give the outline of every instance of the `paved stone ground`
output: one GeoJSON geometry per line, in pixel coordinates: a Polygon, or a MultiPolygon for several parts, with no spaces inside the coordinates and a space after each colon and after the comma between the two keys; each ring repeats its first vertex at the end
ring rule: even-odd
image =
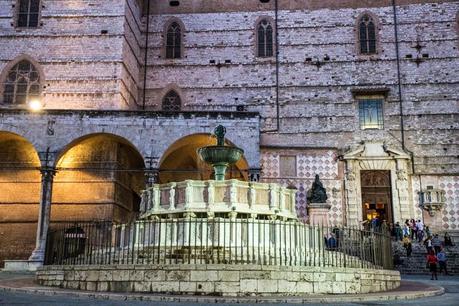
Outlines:
{"type": "MultiPolygon", "coordinates": [[[[292,299],[290,304],[285,299],[281,302],[276,302],[276,299],[266,302],[270,305],[292,305],[300,303],[311,305],[327,304],[328,305],[388,305],[449,306],[458,305],[459,297],[459,276],[441,276],[438,281],[430,281],[429,275],[418,275],[416,276],[403,276],[404,282],[401,289],[390,293],[392,295],[397,295],[402,300],[378,301],[371,301],[368,299],[383,299],[386,294],[357,295],[355,298],[361,300],[358,302],[351,302],[335,303],[341,298],[333,295],[325,296],[314,296],[309,300],[313,303],[306,303],[301,299],[292,299]],[[404,296],[410,293],[436,289],[431,285],[441,286],[445,288],[445,294],[438,296],[428,297],[410,300],[403,300],[404,296]]],[[[206,301],[199,297],[199,302],[193,301],[160,301],[112,300],[94,299],[89,296],[81,297],[70,296],[68,290],[66,295],[61,295],[58,289],[57,295],[48,295],[16,292],[12,291],[5,291],[0,289],[0,305],[37,305],[41,306],[84,305],[106,306],[131,305],[180,306],[184,305],[189,306],[200,306],[209,302],[215,302],[216,298],[206,301]]],[[[6,284],[13,288],[24,289],[25,287],[32,288],[34,285],[31,278],[34,274],[14,273],[10,273],[0,272],[0,287],[6,284]]],[[[223,298],[219,300],[218,305],[234,306],[239,305],[249,306],[260,303],[256,299],[250,300],[241,300],[237,303],[235,302],[225,302],[225,300],[230,301],[231,299],[223,298]]],[[[120,295],[120,299],[124,296],[120,295]]]]}

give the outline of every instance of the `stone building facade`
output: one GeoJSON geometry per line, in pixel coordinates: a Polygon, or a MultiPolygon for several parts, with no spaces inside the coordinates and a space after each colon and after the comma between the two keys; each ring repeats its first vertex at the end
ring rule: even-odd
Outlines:
{"type": "Polygon", "coordinates": [[[0,259],[27,258],[33,251],[39,257],[48,220],[53,224],[74,220],[110,219],[119,222],[128,222],[137,212],[139,193],[146,184],[189,178],[203,179],[211,175],[194,154],[197,147],[211,142],[209,135],[218,123],[228,127],[228,141],[245,150],[245,159],[233,169],[235,177],[246,180],[255,179],[296,186],[298,214],[306,221],[306,193],[317,173],[328,191],[329,223],[355,225],[375,216],[393,223],[413,218],[422,219],[437,231],[459,231],[458,93],[459,61],[459,2],[428,0],[369,1],[267,0],[202,0],[168,1],[113,0],[23,1],[0,1],[0,259]],[[33,66],[40,86],[37,95],[45,109],[33,114],[24,103],[13,103],[6,99],[11,72],[24,60],[33,66]],[[37,25],[21,25],[21,2],[39,3],[37,25]],[[366,32],[360,30],[363,21],[366,32]]]}

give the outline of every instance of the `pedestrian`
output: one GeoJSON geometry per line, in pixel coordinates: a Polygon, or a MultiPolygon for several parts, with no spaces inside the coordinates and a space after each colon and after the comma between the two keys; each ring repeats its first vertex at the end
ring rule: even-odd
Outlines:
{"type": "Polygon", "coordinates": [[[411,238],[412,241],[415,241],[417,238],[417,229],[415,219],[411,219],[410,222],[411,238]]]}
{"type": "Polygon", "coordinates": [[[439,238],[438,234],[435,234],[433,238],[432,239],[432,245],[434,249],[436,254],[441,250],[442,243],[440,239],[439,238]]]}
{"type": "Polygon", "coordinates": [[[404,224],[403,229],[403,237],[407,235],[410,235],[410,231],[409,220],[407,219],[404,224]]]}
{"type": "Polygon", "coordinates": [[[403,246],[406,250],[406,256],[409,257],[411,256],[412,250],[412,246],[411,241],[408,235],[405,235],[403,239],[403,246]]]}
{"type": "Polygon", "coordinates": [[[428,254],[427,259],[427,266],[428,266],[431,273],[431,280],[434,280],[434,276],[436,281],[437,279],[438,281],[437,272],[437,258],[434,253],[432,249],[428,254]]]}
{"type": "Polygon", "coordinates": [[[432,240],[431,236],[428,236],[424,242],[424,246],[426,247],[427,254],[428,252],[429,254],[432,249],[432,242],[431,238],[432,240]]]}
{"type": "Polygon", "coordinates": [[[402,241],[403,237],[403,231],[399,223],[400,222],[396,222],[394,229],[395,233],[395,237],[396,241],[402,241]]]}
{"type": "Polygon", "coordinates": [[[424,225],[422,221],[420,220],[419,220],[416,222],[417,232],[418,243],[421,243],[424,237],[424,225]]]}
{"type": "Polygon", "coordinates": [[[453,245],[451,237],[448,233],[449,232],[445,232],[444,237],[444,245],[447,246],[453,246],[453,245]]]}
{"type": "Polygon", "coordinates": [[[445,271],[445,275],[448,275],[447,268],[447,259],[446,254],[443,248],[437,254],[437,258],[439,265],[439,273],[441,274],[443,270],[445,271]]]}

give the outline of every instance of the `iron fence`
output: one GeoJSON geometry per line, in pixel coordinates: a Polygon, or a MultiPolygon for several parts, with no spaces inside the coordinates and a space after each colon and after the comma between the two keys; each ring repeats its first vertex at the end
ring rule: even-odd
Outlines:
{"type": "Polygon", "coordinates": [[[392,269],[392,253],[390,236],[387,231],[380,228],[376,230],[365,230],[349,227],[325,226],[312,226],[293,221],[216,218],[211,219],[203,218],[164,219],[140,221],[126,224],[117,224],[105,221],[99,222],[75,222],[63,224],[49,231],[46,248],[45,265],[92,265],[135,264],[246,264],[326,267],[324,266],[384,269],[392,269]]]}

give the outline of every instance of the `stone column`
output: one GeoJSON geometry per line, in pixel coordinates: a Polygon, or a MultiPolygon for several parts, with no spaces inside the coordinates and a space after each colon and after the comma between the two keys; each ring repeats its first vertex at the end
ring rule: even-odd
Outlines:
{"type": "Polygon", "coordinates": [[[55,168],[51,167],[42,167],[40,171],[41,173],[41,188],[39,208],[39,215],[37,229],[36,242],[36,246],[29,259],[29,261],[34,261],[43,263],[45,254],[46,241],[47,237],[50,220],[51,203],[52,195],[53,179],[56,172],[55,168]]]}

